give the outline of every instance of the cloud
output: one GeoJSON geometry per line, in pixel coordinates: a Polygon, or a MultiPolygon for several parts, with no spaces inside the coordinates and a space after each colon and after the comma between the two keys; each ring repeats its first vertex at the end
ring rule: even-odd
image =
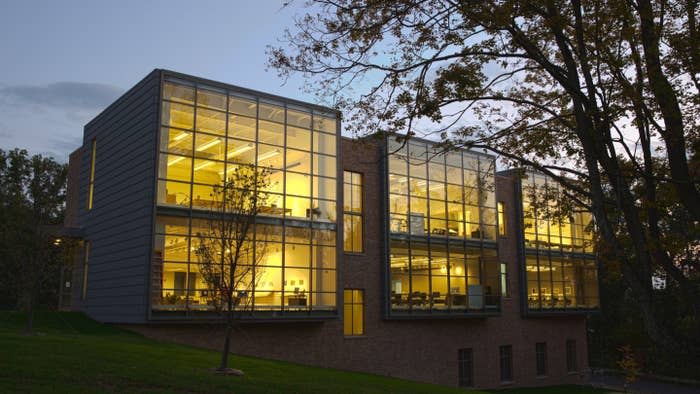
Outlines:
{"type": "Polygon", "coordinates": [[[40,86],[0,84],[0,149],[25,148],[32,153],[39,153],[53,157],[62,162],[67,161],[69,153],[81,145],[84,125],[123,93],[123,89],[110,85],[94,83],[70,82],[58,82],[40,86]]]}
{"type": "Polygon", "coordinates": [[[0,86],[0,99],[6,103],[20,105],[25,104],[56,108],[70,108],[91,109],[104,108],[123,93],[122,89],[108,84],[73,82],[57,82],[51,84],[35,86],[29,85],[8,85],[0,86]]]}

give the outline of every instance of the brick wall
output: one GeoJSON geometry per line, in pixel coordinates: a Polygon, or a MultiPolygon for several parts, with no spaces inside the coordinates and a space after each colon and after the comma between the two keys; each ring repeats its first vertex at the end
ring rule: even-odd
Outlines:
{"type": "MultiPolygon", "coordinates": [[[[458,384],[457,354],[460,348],[473,348],[474,382],[476,388],[498,388],[503,386],[500,381],[499,345],[513,345],[513,386],[530,386],[584,383],[584,378],[577,373],[566,373],[566,339],[576,339],[578,369],[583,372],[587,366],[585,316],[569,315],[531,318],[523,319],[520,309],[517,242],[515,200],[515,178],[497,176],[497,200],[506,203],[507,235],[499,240],[499,257],[508,265],[510,297],[503,300],[501,316],[484,318],[404,320],[383,320],[382,304],[385,294],[383,271],[385,262],[384,217],[382,210],[382,155],[379,143],[375,140],[357,141],[343,139],[341,149],[343,169],[362,173],[364,181],[364,252],[360,254],[346,254],[339,264],[340,282],[343,287],[365,289],[365,336],[344,338],[342,320],[313,323],[245,323],[235,334],[231,350],[235,353],[341,369],[358,371],[454,386],[458,384]],[[537,342],[547,342],[548,377],[535,377],[535,346],[537,342]]],[[[139,325],[128,327],[149,336],[216,349],[222,347],[223,337],[220,327],[209,325],[139,325]]]]}

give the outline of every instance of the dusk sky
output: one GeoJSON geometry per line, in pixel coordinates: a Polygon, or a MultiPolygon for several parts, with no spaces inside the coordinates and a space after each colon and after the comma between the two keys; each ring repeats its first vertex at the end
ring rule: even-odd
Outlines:
{"type": "Polygon", "coordinates": [[[283,0],[239,1],[130,1],[110,2],[84,1],[22,1],[1,1],[0,13],[0,148],[6,150],[17,147],[52,156],[62,162],[67,160],[67,155],[82,143],[82,127],[116,98],[155,68],[164,68],[306,101],[314,100],[300,91],[301,79],[293,79],[284,84],[274,70],[265,71],[266,45],[276,43],[287,27],[291,27],[293,16],[302,12],[302,2],[293,3],[293,7],[283,8],[283,0]]]}

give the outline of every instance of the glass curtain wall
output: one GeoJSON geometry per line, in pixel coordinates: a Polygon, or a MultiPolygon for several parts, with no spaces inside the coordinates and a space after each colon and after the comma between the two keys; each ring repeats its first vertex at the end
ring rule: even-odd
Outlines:
{"type": "Polygon", "coordinates": [[[573,212],[565,219],[555,213],[556,209],[556,198],[561,192],[560,185],[540,174],[528,173],[527,177],[522,179],[522,191],[525,237],[525,247],[534,249],[581,253],[593,253],[592,230],[592,217],[590,212],[581,211],[573,212]]]}
{"type": "Polygon", "coordinates": [[[495,241],[496,237],[495,162],[493,157],[466,151],[439,153],[429,143],[412,140],[406,144],[388,140],[388,174],[390,229],[390,296],[392,313],[472,312],[498,309],[500,304],[499,266],[495,241]]]}
{"type": "Polygon", "coordinates": [[[208,227],[197,218],[208,210],[221,208],[213,201],[213,186],[222,184],[228,173],[240,165],[269,169],[269,191],[271,197],[261,209],[260,218],[256,234],[264,234],[264,255],[254,261],[262,261],[255,271],[257,287],[253,291],[252,309],[256,311],[285,311],[335,310],[336,300],[336,162],[337,121],[335,115],[279,102],[268,102],[260,98],[178,80],[165,82],[163,86],[157,204],[162,207],[177,208],[184,217],[158,216],[153,264],[153,310],[209,310],[206,286],[202,280],[194,251],[197,233],[208,227]]]}
{"type": "Polygon", "coordinates": [[[556,197],[560,190],[557,183],[540,174],[529,173],[522,180],[522,188],[526,257],[525,261],[527,288],[528,307],[530,311],[549,310],[565,310],[597,308],[599,303],[597,271],[592,239],[592,218],[590,212],[574,212],[566,218],[553,213],[556,209],[556,197]]]}

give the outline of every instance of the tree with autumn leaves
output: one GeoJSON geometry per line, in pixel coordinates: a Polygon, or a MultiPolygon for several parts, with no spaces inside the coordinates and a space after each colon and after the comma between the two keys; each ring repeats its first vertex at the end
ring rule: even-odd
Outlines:
{"type": "Polygon", "coordinates": [[[308,77],[308,89],[345,112],[344,127],[357,136],[381,131],[400,140],[422,134],[437,140],[445,150],[462,147],[488,150],[499,155],[505,165],[531,168],[550,176],[563,186],[566,199],[593,213],[597,230],[601,277],[617,277],[634,303],[649,339],[660,349],[687,354],[698,351],[699,339],[686,333],[700,331],[700,196],[698,176],[700,169],[700,33],[697,1],[606,0],[482,1],[436,0],[315,0],[306,2],[305,14],[299,17],[279,47],[269,47],[269,64],[285,78],[296,72],[308,77]],[[659,299],[651,281],[654,276],[664,276],[676,299],[659,299]],[[671,302],[674,306],[673,317],[663,308],[671,302]]]}

